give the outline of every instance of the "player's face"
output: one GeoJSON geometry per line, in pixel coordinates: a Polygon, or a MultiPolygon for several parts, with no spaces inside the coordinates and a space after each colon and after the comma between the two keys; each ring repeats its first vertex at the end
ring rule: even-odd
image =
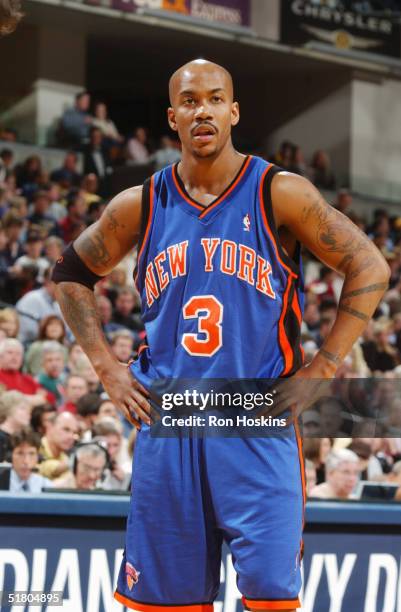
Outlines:
{"type": "Polygon", "coordinates": [[[184,149],[197,158],[203,158],[216,157],[219,153],[230,140],[232,127],[239,122],[239,110],[238,103],[232,101],[232,89],[231,84],[226,74],[217,68],[194,67],[184,71],[175,80],[172,90],[172,107],[168,109],[168,115],[170,127],[179,134],[184,149]]]}

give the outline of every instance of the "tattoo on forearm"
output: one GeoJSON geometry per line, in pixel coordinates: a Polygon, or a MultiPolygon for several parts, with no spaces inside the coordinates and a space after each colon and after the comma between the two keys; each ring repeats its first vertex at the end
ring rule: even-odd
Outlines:
{"type": "Polygon", "coordinates": [[[328,351],[323,348],[320,348],[319,353],[328,360],[337,365],[341,365],[341,359],[339,355],[337,354],[332,353],[328,351]]]}
{"type": "Polygon", "coordinates": [[[111,256],[107,249],[104,239],[104,232],[98,229],[93,235],[87,237],[81,241],[79,246],[81,251],[95,269],[99,265],[107,265],[111,260],[111,256]]]}
{"type": "Polygon", "coordinates": [[[365,322],[369,321],[370,317],[364,313],[352,308],[347,304],[340,302],[338,309],[360,319],[361,320],[365,322]]]}
{"type": "Polygon", "coordinates": [[[87,288],[81,285],[73,283],[65,284],[58,290],[58,301],[62,310],[65,320],[72,330],[77,340],[85,351],[89,352],[95,348],[99,347],[99,340],[103,334],[99,316],[96,309],[95,299],[93,293],[87,288]]]}
{"type": "Polygon", "coordinates": [[[387,289],[388,285],[388,283],[384,282],[380,283],[377,283],[364,287],[353,290],[346,293],[342,296],[342,299],[346,299],[360,295],[372,292],[381,291],[387,289]]]}

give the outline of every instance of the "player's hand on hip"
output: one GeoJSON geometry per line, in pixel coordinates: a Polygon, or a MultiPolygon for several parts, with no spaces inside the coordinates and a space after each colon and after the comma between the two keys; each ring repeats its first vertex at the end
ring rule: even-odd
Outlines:
{"type": "Polygon", "coordinates": [[[148,400],[149,394],[147,390],[133,376],[127,364],[118,363],[100,378],[105,390],[114,404],[131,423],[140,430],[140,420],[151,426],[152,421],[151,416],[151,407],[148,400]]]}

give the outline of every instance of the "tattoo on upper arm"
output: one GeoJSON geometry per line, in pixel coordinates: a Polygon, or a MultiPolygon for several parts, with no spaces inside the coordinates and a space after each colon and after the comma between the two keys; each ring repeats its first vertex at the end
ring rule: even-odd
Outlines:
{"type": "MultiPolygon", "coordinates": [[[[321,196],[317,196],[309,206],[305,206],[302,212],[301,221],[305,224],[312,220],[317,222],[316,238],[320,248],[324,251],[329,252],[336,252],[345,254],[337,267],[345,273],[354,260],[355,256],[362,250],[371,249],[371,244],[367,236],[355,225],[352,229],[348,223],[338,211],[328,205],[321,196]]],[[[375,257],[367,256],[365,260],[359,263],[357,267],[353,269],[350,278],[355,278],[364,270],[372,266],[375,261],[375,257]]],[[[308,193],[306,197],[310,197],[308,193]]]]}
{"type": "Polygon", "coordinates": [[[100,265],[107,265],[112,259],[104,240],[104,232],[98,228],[93,235],[83,238],[79,245],[82,252],[89,261],[91,265],[95,268],[100,265]]]}
{"type": "Polygon", "coordinates": [[[116,217],[115,215],[115,211],[111,209],[106,209],[106,215],[109,221],[108,228],[112,232],[116,233],[117,229],[120,228],[125,228],[125,225],[119,222],[116,217]]]}

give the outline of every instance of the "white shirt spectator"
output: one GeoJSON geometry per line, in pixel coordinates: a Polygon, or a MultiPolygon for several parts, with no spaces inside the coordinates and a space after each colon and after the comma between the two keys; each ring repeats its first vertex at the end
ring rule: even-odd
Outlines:
{"type": "Polygon", "coordinates": [[[27,480],[22,480],[18,475],[13,468],[11,468],[10,477],[10,482],[9,491],[13,493],[23,493],[27,492],[34,493],[40,493],[43,488],[53,487],[53,483],[48,479],[38,474],[31,474],[27,480]]]}
{"type": "Polygon", "coordinates": [[[20,327],[19,338],[22,343],[28,343],[37,339],[40,320],[49,315],[55,315],[62,318],[61,310],[58,304],[49,293],[46,287],[28,292],[17,302],[16,307],[20,321],[20,327]]]}

